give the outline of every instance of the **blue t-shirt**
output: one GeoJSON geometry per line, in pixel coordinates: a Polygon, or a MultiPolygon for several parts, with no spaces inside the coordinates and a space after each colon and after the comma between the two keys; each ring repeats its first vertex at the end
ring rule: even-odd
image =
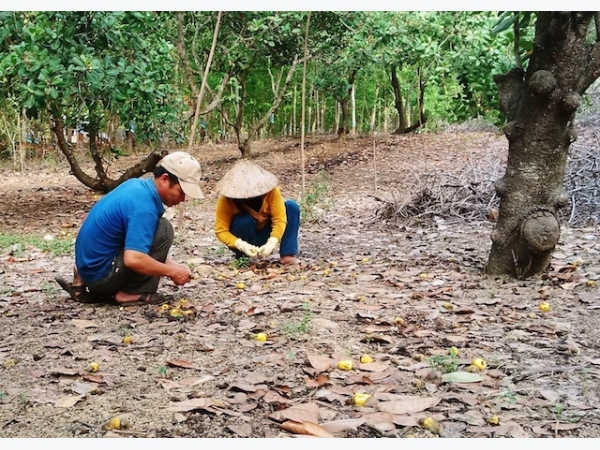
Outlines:
{"type": "Polygon", "coordinates": [[[157,190],[153,176],[145,179],[136,178],[125,181],[95,204],[84,221],[77,236],[75,246],[75,263],[81,277],[88,284],[100,280],[110,272],[113,259],[122,250],[133,250],[148,254],[151,248],[159,221],[165,210],[157,190]]]}

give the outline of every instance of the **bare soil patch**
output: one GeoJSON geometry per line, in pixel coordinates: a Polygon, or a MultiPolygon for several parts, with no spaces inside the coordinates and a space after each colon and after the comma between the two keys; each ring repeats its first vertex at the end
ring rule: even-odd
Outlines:
{"type": "MultiPolygon", "coordinates": [[[[436,135],[350,139],[343,143],[329,138],[307,140],[304,179],[299,141],[257,142],[257,162],[280,177],[283,195],[300,200],[303,186],[313,199],[310,221],[304,220],[300,235],[300,265],[280,268],[275,257],[236,268],[213,234],[214,186],[239,153],[233,144],[205,145],[194,150],[203,165],[205,200],[186,204],[184,226],[178,232],[171,256],[192,265],[199,278],[180,288],[164,281],[160,291],[176,296],[174,304],[127,307],[80,305],[69,300],[53,281],[57,273],[70,279],[72,255],[53,256],[37,247],[3,250],[0,262],[0,437],[289,437],[301,434],[342,437],[600,437],[600,305],[596,284],[600,274],[598,228],[565,228],[550,271],[540,278],[520,281],[483,276],[494,223],[488,219],[486,202],[493,204],[491,184],[503,167],[507,149],[505,138],[493,133],[447,133],[436,135]],[[453,178],[457,185],[445,188],[448,207],[435,216],[429,203],[406,219],[394,212],[414,206],[425,188],[436,189],[453,178]],[[454,370],[477,376],[476,381],[451,382],[446,375],[454,370]],[[473,358],[483,358],[487,364],[483,371],[468,372],[473,358]],[[370,394],[365,406],[351,404],[354,393],[370,394]],[[105,423],[118,416],[126,426],[110,430],[105,423]],[[352,370],[338,369],[339,360],[352,360],[352,370]],[[260,331],[269,335],[265,343],[251,338],[260,331]],[[362,354],[370,354],[373,363],[360,363],[362,354]],[[548,312],[538,310],[542,300],[551,305],[548,312]],[[441,427],[423,426],[429,416],[441,427]],[[452,346],[460,351],[455,359],[447,353],[452,346]],[[90,372],[90,362],[99,362],[98,372],[90,372]]],[[[82,217],[99,198],[69,175],[65,161],[17,174],[4,169],[0,201],[0,233],[45,236],[71,242],[82,217]]],[[[127,158],[113,162],[115,171],[131,162],[127,158]]],[[[177,210],[166,213],[177,224],[177,210]]]]}

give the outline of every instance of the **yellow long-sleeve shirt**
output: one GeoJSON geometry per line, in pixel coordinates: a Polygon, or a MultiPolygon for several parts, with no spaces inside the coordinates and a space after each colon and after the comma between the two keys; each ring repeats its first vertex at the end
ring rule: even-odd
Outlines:
{"type": "MultiPolygon", "coordinates": [[[[279,187],[276,187],[266,194],[259,212],[263,216],[269,217],[271,221],[272,230],[269,237],[276,237],[280,242],[287,226],[287,218],[284,200],[279,187]]],[[[222,196],[219,196],[216,207],[215,230],[216,237],[222,242],[229,247],[233,247],[237,238],[230,231],[230,225],[234,216],[243,210],[236,204],[236,200],[222,196]]]]}

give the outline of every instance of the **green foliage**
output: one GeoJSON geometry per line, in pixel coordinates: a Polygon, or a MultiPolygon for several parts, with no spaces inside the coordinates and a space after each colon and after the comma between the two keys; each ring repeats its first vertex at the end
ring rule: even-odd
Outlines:
{"type": "Polygon", "coordinates": [[[428,358],[428,362],[430,366],[441,371],[443,373],[449,373],[456,372],[460,363],[459,358],[455,355],[450,354],[446,355],[434,355],[428,358]]]}
{"type": "Polygon", "coordinates": [[[29,248],[35,248],[47,253],[50,253],[52,257],[72,254],[74,249],[74,241],[72,238],[66,239],[59,239],[55,238],[49,239],[33,235],[4,234],[0,234],[0,249],[3,250],[10,248],[13,255],[19,257],[29,248]]]}
{"type": "Polygon", "coordinates": [[[242,256],[238,258],[235,258],[230,264],[230,266],[236,269],[248,268],[250,264],[250,258],[246,256],[242,256]]]}
{"type": "Polygon", "coordinates": [[[100,130],[111,114],[120,118],[123,125],[135,120],[138,139],[158,140],[177,119],[177,108],[183,104],[178,98],[173,81],[173,46],[163,34],[167,22],[153,12],[67,11],[33,11],[29,12],[0,12],[0,72],[4,77],[0,89],[0,93],[17,101],[18,110],[25,109],[29,117],[37,117],[46,110],[55,117],[64,117],[66,124],[73,126],[79,122],[87,122],[89,129],[100,130]]]}
{"type": "Polygon", "coordinates": [[[304,222],[315,222],[319,220],[321,212],[318,209],[318,205],[324,206],[326,210],[329,206],[329,202],[325,200],[329,189],[329,183],[327,175],[325,173],[321,173],[319,178],[310,188],[307,194],[301,200],[299,204],[301,213],[301,220],[304,222]]]}
{"type": "Polygon", "coordinates": [[[290,322],[286,322],[283,326],[283,331],[286,335],[301,334],[309,334],[310,330],[309,324],[312,313],[310,301],[303,304],[303,316],[301,320],[297,323],[290,322]]]}

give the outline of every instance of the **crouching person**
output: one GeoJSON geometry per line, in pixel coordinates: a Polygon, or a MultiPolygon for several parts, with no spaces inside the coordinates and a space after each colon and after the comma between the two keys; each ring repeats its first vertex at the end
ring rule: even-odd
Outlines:
{"type": "Polygon", "coordinates": [[[278,178],[251,161],[239,159],[217,184],[216,188],[219,195],[216,206],[215,229],[216,237],[233,251],[237,259],[245,255],[249,257],[269,257],[279,243],[279,260],[281,264],[291,264],[297,262],[296,257],[298,253],[298,237],[300,221],[300,208],[294,200],[284,200],[278,185],[278,178]]]}
{"type": "Polygon", "coordinates": [[[107,302],[125,305],[162,303],[169,298],[157,292],[161,277],[167,277],[177,285],[183,285],[191,280],[191,270],[187,265],[176,262],[168,256],[174,237],[173,225],[163,217],[165,206],[172,207],[186,200],[186,195],[193,198],[204,198],[200,187],[201,171],[199,162],[186,152],[174,152],[163,157],[154,170],[153,177],[127,180],[110,192],[93,206],[82,225],[75,241],[75,262],[73,282],[70,284],[60,277],[55,279],[74,300],[84,302],[107,302]]]}

